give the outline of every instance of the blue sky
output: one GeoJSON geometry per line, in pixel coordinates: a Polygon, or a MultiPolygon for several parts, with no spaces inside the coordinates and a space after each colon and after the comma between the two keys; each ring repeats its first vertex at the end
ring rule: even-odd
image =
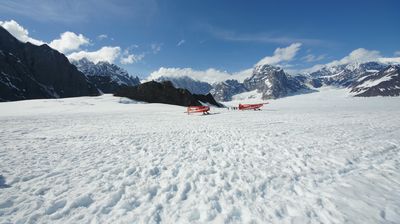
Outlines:
{"type": "MultiPolygon", "coordinates": [[[[170,1],[144,0],[119,1],[91,0],[52,1],[48,0],[1,0],[0,5],[0,18],[1,24],[13,20],[26,31],[29,38],[47,43],[57,40],[51,45],[61,49],[67,55],[78,58],[89,54],[96,60],[103,57],[125,68],[132,74],[144,77],[161,68],[189,68],[195,71],[204,71],[210,68],[231,73],[249,69],[265,57],[270,60],[277,48],[284,49],[292,45],[291,56],[283,56],[276,63],[288,70],[298,71],[319,64],[324,64],[343,59],[353,51],[361,48],[375,56],[388,58],[400,57],[400,2],[395,0],[333,1],[241,1],[229,0],[219,1],[205,0],[201,1],[181,0],[170,1]],[[68,39],[79,41],[78,46],[69,46],[68,39]],[[68,31],[69,34],[60,39],[60,35],[68,31]],[[101,52],[96,52],[103,47],[109,47],[101,52]]],[[[9,28],[14,25],[8,23],[9,28]]]]}

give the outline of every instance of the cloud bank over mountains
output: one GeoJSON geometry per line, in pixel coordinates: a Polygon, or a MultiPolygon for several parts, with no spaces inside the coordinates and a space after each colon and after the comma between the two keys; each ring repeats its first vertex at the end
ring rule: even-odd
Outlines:
{"type": "Polygon", "coordinates": [[[170,77],[174,78],[185,77],[189,77],[195,80],[204,82],[213,83],[220,82],[229,79],[234,79],[242,81],[250,75],[253,69],[248,69],[234,73],[230,73],[226,71],[216,70],[218,69],[211,68],[204,70],[197,70],[190,68],[168,68],[162,67],[157,70],[151,73],[147,79],[148,80],[156,80],[161,77],[170,77]]]}
{"type": "MultiPolygon", "coordinates": [[[[283,67],[289,74],[307,73],[316,71],[325,66],[334,66],[338,65],[358,62],[359,63],[374,61],[385,63],[400,63],[400,57],[383,57],[379,51],[375,50],[368,50],[363,48],[359,48],[354,50],[339,60],[335,60],[325,64],[318,64],[311,67],[310,68],[295,70],[285,63],[295,60],[298,53],[301,49],[302,43],[294,43],[286,47],[280,48],[276,48],[272,55],[262,58],[255,66],[267,64],[283,67]]],[[[187,76],[195,80],[213,83],[223,81],[229,79],[234,79],[241,81],[250,76],[253,68],[245,69],[239,72],[231,73],[211,68],[204,70],[197,70],[190,68],[168,68],[162,67],[156,71],[152,72],[148,78],[148,80],[155,80],[163,76],[166,77],[174,77],[174,78],[187,76]]],[[[302,60],[308,61],[310,58],[304,58],[303,56],[302,60]]]]}

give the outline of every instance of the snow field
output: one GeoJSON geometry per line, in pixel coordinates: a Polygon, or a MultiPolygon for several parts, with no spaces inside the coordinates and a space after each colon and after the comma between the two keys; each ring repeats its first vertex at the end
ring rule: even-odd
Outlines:
{"type": "Polygon", "coordinates": [[[5,183],[0,182],[0,223],[346,223],[400,223],[400,121],[398,114],[400,107],[400,98],[348,98],[343,90],[323,89],[321,92],[284,98],[272,101],[260,111],[229,111],[225,109],[212,109],[213,115],[186,115],[183,107],[155,104],[139,104],[106,95],[92,98],[86,97],[56,100],[36,100],[0,104],[0,173],[5,183]]]}

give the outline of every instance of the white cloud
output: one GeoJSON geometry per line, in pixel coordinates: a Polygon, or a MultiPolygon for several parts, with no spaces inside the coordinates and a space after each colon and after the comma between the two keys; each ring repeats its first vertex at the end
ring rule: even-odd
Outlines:
{"type": "Polygon", "coordinates": [[[400,57],[394,57],[392,58],[379,58],[379,61],[383,63],[392,64],[400,64],[400,57]]]}
{"type": "Polygon", "coordinates": [[[86,51],[81,51],[72,53],[66,56],[71,60],[79,60],[83,58],[86,58],[91,61],[95,63],[97,63],[101,61],[106,61],[112,64],[119,55],[121,50],[120,47],[114,47],[106,46],[99,49],[100,50],[90,52],[86,51]]]}
{"type": "Polygon", "coordinates": [[[238,81],[242,81],[251,75],[252,69],[248,69],[235,73],[229,73],[225,71],[221,71],[213,68],[210,68],[206,70],[195,70],[191,68],[168,68],[160,67],[159,70],[152,72],[148,78],[148,80],[155,80],[161,77],[189,77],[195,80],[211,83],[219,82],[230,79],[237,79],[238,81]]]}
{"type": "Polygon", "coordinates": [[[400,56],[400,51],[396,51],[395,53],[394,51],[394,56],[400,56]]]}
{"type": "Polygon", "coordinates": [[[100,40],[107,39],[108,37],[109,36],[105,34],[101,34],[97,36],[97,39],[100,40]]]}
{"type": "Polygon", "coordinates": [[[383,57],[379,51],[375,50],[368,50],[363,48],[359,48],[355,50],[354,50],[348,55],[343,58],[342,59],[333,61],[327,64],[329,66],[344,64],[355,62],[363,63],[364,62],[377,61],[383,63],[400,63],[400,57],[391,57],[393,58],[387,57],[383,57]]]}
{"type": "MultiPolygon", "coordinates": [[[[229,79],[235,79],[241,82],[251,75],[253,69],[251,68],[235,73],[229,73],[225,71],[222,71],[211,68],[206,70],[195,70],[191,68],[163,68],[163,67],[158,70],[151,73],[147,80],[154,80],[160,77],[182,77],[186,76],[201,81],[211,83],[220,82],[229,79]]],[[[310,68],[302,69],[298,69],[294,68],[290,69],[290,65],[285,65],[285,71],[291,74],[295,74],[307,72],[308,73],[316,71],[326,66],[330,66],[355,62],[361,62],[378,61],[384,63],[400,63],[400,57],[396,57],[392,58],[382,57],[379,51],[371,50],[367,50],[363,48],[360,48],[353,51],[348,55],[339,60],[336,60],[326,64],[316,64],[310,68]]],[[[257,65],[261,63],[273,64],[277,64],[281,62],[286,62],[291,60],[295,57],[301,46],[301,43],[295,43],[285,48],[277,48],[274,52],[273,56],[266,57],[256,64],[257,65]]],[[[321,59],[325,56],[323,55],[312,58],[314,60],[321,59]]]]}
{"type": "Polygon", "coordinates": [[[291,70],[287,71],[291,74],[302,73],[311,73],[323,68],[323,67],[328,66],[334,66],[356,62],[361,63],[373,61],[381,61],[382,57],[379,51],[373,50],[369,50],[362,48],[358,48],[349,53],[350,54],[346,56],[339,60],[335,60],[330,62],[326,64],[318,64],[311,66],[313,67],[303,69],[295,70],[291,70]]]}
{"type": "MultiPolygon", "coordinates": [[[[74,50],[78,50],[80,46],[84,45],[89,44],[89,39],[85,37],[81,34],[78,35],[72,32],[67,31],[61,34],[59,39],[55,39],[48,44],[49,46],[63,53],[69,52],[74,50]]],[[[47,44],[47,43],[43,41],[35,39],[29,36],[29,31],[13,20],[8,21],[0,21],[0,25],[10,32],[14,37],[23,42],[30,42],[33,44],[38,45],[47,44]]]]}
{"type": "Polygon", "coordinates": [[[151,44],[151,49],[154,54],[156,54],[161,50],[162,44],[158,43],[155,43],[151,44]]]}
{"type": "MultiPolygon", "coordinates": [[[[96,51],[89,51],[85,50],[79,51],[80,47],[86,45],[90,44],[90,40],[82,34],[76,34],[73,32],[68,31],[61,34],[59,38],[54,40],[49,43],[34,39],[29,36],[29,31],[13,20],[8,21],[0,21],[0,25],[10,32],[14,36],[18,39],[23,42],[30,42],[37,45],[46,44],[55,49],[63,53],[68,53],[67,57],[71,60],[78,60],[85,58],[97,64],[100,61],[106,61],[112,63],[121,55],[121,48],[117,46],[115,47],[106,46],[96,51]]],[[[119,58],[121,64],[131,64],[139,61],[143,59],[146,53],[138,54],[131,54],[128,49],[123,52],[125,53],[119,58]]],[[[161,50],[162,44],[152,44],[151,47],[152,52],[155,54],[161,50]]],[[[107,34],[101,34],[96,38],[101,39],[107,38],[107,34]]],[[[137,45],[133,45],[132,48],[137,48],[137,45]]]]}
{"type": "Polygon", "coordinates": [[[355,62],[360,62],[360,63],[364,62],[375,61],[381,58],[380,52],[375,50],[368,50],[363,48],[359,48],[355,50],[354,50],[348,55],[343,58],[342,59],[333,61],[327,64],[328,66],[332,66],[337,65],[350,63],[355,62]]]}
{"type": "Polygon", "coordinates": [[[28,30],[23,27],[15,21],[13,20],[9,20],[11,21],[0,21],[0,25],[13,35],[15,37],[22,42],[29,42],[36,45],[40,45],[44,44],[44,42],[40,40],[39,40],[29,37],[29,33],[28,30]]]}
{"type": "Polygon", "coordinates": [[[339,60],[335,60],[326,64],[317,64],[309,68],[296,70],[289,70],[287,71],[291,74],[302,73],[311,73],[316,71],[326,66],[333,66],[357,62],[358,63],[362,63],[374,61],[387,64],[400,64],[400,57],[383,57],[379,51],[375,50],[369,50],[362,48],[358,48],[349,53],[350,54],[346,56],[339,60]]]}
{"type": "Polygon", "coordinates": [[[252,75],[253,69],[254,68],[247,68],[249,69],[242,70],[238,72],[235,72],[230,75],[232,76],[228,78],[230,79],[235,79],[239,81],[239,82],[243,82],[244,80],[252,75]]]}
{"type": "Polygon", "coordinates": [[[125,65],[128,64],[132,64],[140,61],[145,57],[145,53],[137,54],[130,53],[130,49],[132,48],[136,48],[137,46],[138,45],[133,45],[126,49],[125,49],[121,57],[120,58],[120,63],[125,65]]]}
{"type": "Polygon", "coordinates": [[[259,61],[256,65],[260,65],[267,64],[273,65],[277,64],[281,62],[288,61],[292,60],[296,55],[298,51],[299,51],[302,44],[300,43],[294,43],[289,46],[285,48],[277,48],[274,52],[273,56],[269,56],[265,57],[259,61]]]}
{"type": "Polygon", "coordinates": [[[120,63],[125,65],[126,64],[130,64],[140,61],[144,58],[144,54],[134,55],[136,54],[128,54],[130,55],[123,56],[121,57],[120,62],[120,63]]]}
{"type": "Polygon", "coordinates": [[[303,60],[305,60],[307,62],[314,62],[322,60],[325,58],[325,55],[322,55],[316,56],[312,54],[310,54],[306,55],[304,58],[303,56],[303,60]]]}
{"type": "Polygon", "coordinates": [[[187,41],[183,39],[181,40],[177,43],[177,45],[178,47],[182,45],[187,41]]]}
{"type": "Polygon", "coordinates": [[[49,46],[63,53],[65,53],[77,50],[83,45],[87,45],[90,43],[89,39],[84,36],[81,34],[78,35],[72,32],[68,31],[61,34],[59,39],[56,39],[50,42],[49,46]]]}

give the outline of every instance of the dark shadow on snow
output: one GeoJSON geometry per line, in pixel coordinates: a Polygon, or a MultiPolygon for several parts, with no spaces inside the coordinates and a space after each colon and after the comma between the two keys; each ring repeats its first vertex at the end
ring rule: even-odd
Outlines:
{"type": "Polygon", "coordinates": [[[7,188],[12,187],[10,185],[6,184],[6,182],[4,176],[0,175],[0,188],[7,188]]]}
{"type": "Polygon", "coordinates": [[[203,116],[214,115],[220,114],[220,112],[211,112],[207,114],[202,114],[203,116]]]}

